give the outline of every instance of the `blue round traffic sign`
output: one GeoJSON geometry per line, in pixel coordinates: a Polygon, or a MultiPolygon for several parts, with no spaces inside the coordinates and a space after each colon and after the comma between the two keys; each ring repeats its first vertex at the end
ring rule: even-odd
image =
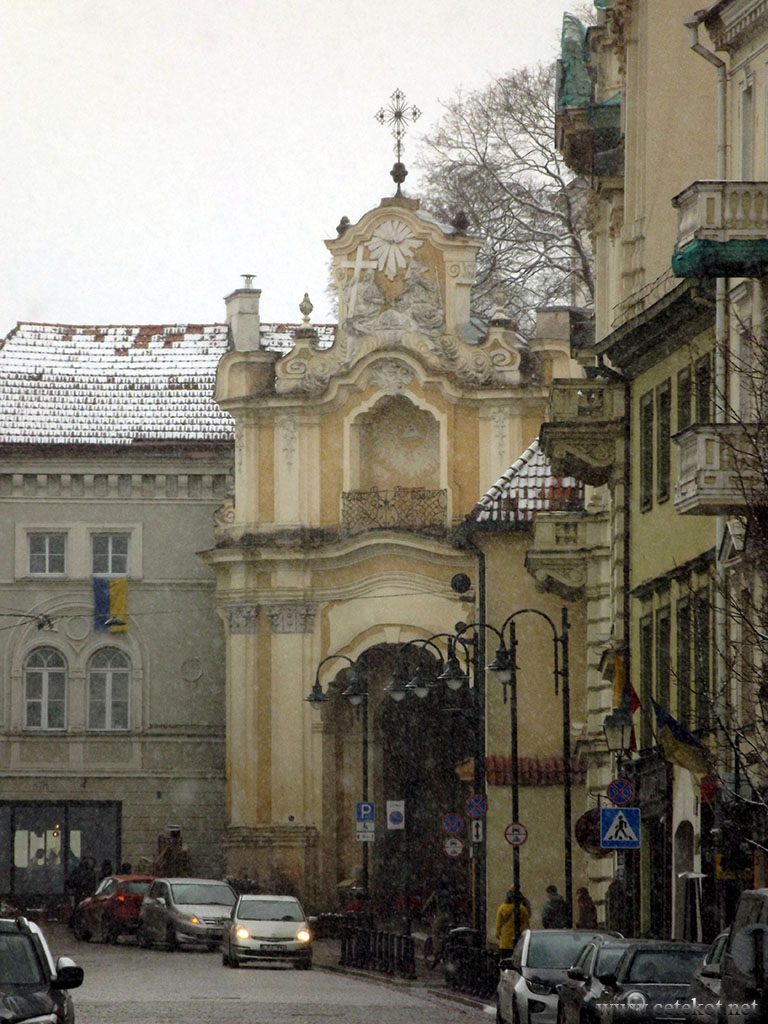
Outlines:
{"type": "Polygon", "coordinates": [[[609,799],[615,806],[622,807],[628,806],[632,801],[634,797],[634,788],[629,780],[622,778],[615,778],[608,786],[606,792],[609,799]]]}
{"type": "Polygon", "coordinates": [[[488,803],[486,797],[481,794],[475,794],[466,800],[466,809],[467,813],[471,818],[476,819],[482,818],[486,815],[488,808],[488,803]]]}
{"type": "Polygon", "coordinates": [[[442,827],[444,831],[451,835],[455,835],[462,831],[464,826],[463,820],[459,814],[453,812],[448,814],[443,818],[442,827]]]}

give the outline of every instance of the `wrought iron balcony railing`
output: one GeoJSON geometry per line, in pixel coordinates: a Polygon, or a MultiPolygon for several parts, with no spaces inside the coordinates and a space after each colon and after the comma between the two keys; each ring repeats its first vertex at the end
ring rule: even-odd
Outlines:
{"type": "Polygon", "coordinates": [[[348,535],[376,529],[395,529],[419,531],[439,531],[445,529],[447,518],[447,490],[418,488],[396,487],[390,490],[380,490],[376,488],[366,491],[342,492],[341,531],[348,535]]]}

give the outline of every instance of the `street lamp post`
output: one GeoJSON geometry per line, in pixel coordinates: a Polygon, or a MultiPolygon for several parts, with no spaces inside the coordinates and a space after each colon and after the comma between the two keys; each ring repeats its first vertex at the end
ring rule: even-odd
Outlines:
{"type": "MultiPolygon", "coordinates": [[[[563,803],[565,894],[569,928],[572,923],[572,815],[570,731],[570,690],[568,637],[569,627],[567,610],[564,606],[561,611],[561,630],[559,634],[556,625],[546,613],[534,608],[520,609],[507,617],[499,632],[500,644],[493,662],[487,668],[494,673],[505,688],[505,700],[508,696],[510,707],[510,740],[512,807],[513,820],[519,823],[518,713],[517,690],[517,646],[516,619],[523,614],[534,614],[545,620],[552,630],[553,640],[553,673],[556,696],[561,690],[562,702],[563,783],[564,792],[563,803]],[[505,629],[509,637],[508,645],[504,641],[505,629]]],[[[513,845],[513,885],[518,895],[520,891],[520,860],[519,845],[513,845]]],[[[515,902],[515,935],[520,933],[519,901],[515,902]]]]}

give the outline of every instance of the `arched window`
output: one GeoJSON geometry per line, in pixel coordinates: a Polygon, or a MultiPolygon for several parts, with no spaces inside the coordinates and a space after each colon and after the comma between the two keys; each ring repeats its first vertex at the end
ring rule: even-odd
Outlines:
{"type": "Polygon", "coordinates": [[[67,665],[63,656],[53,648],[43,647],[32,651],[26,660],[24,668],[25,706],[25,727],[31,729],[52,730],[65,728],[66,710],[67,665]]]}
{"type": "Polygon", "coordinates": [[[88,728],[96,730],[124,730],[129,729],[130,661],[124,653],[114,648],[104,648],[94,654],[88,663],[88,728]]]}

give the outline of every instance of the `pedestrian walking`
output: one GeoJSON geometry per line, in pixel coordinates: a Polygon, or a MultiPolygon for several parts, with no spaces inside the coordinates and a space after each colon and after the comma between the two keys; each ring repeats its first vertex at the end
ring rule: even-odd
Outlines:
{"type": "Polygon", "coordinates": [[[495,933],[499,943],[499,948],[502,953],[513,949],[520,934],[530,927],[530,917],[522,898],[520,894],[511,889],[506,892],[505,901],[497,908],[495,933]],[[520,928],[516,930],[516,918],[520,928]]]}
{"type": "Polygon", "coordinates": [[[544,929],[564,928],[568,927],[568,909],[565,901],[555,885],[549,885],[546,889],[547,899],[542,910],[542,925],[544,929]]]}
{"type": "Polygon", "coordinates": [[[577,891],[578,911],[578,915],[576,923],[576,927],[582,929],[593,929],[598,927],[597,913],[595,905],[586,887],[580,887],[577,891]]]}

